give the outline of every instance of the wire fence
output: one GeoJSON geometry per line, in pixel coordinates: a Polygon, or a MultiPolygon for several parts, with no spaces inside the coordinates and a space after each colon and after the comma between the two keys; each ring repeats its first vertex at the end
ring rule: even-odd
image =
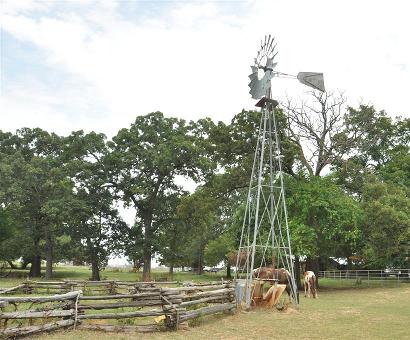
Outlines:
{"type": "Polygon", "coordinates": [[[370,284],[371,282],[378,283],[395,283],[393,282],[402,283],[410,283],[410,269],[393,269],[389,270],[385,269],[379,270],[341,270],[319,271],[319,277],[322,278],[338,280],[353,280],[358,283],[366,282],[370,284]]]}

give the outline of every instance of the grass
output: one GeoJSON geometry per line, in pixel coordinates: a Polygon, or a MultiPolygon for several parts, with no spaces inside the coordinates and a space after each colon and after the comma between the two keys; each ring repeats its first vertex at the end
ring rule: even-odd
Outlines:
{"type": "MultiPolygon", "coordinates": [[[[148,339],[163,339],[167,338],[178,339],[264,339],[268,338],[277,339],[281,338],[294,339],[409,339],[410,286],[398,288],[324,289],[320,291],[319,299],[307,299],[302,296],[299,311],[289,309],[285,312],[263,309],[257,309],[250,312],[240,312],[233,316],[227,315],[214,316],[203,318],[188,330],[183,330],[171,333],[139,334],[137,338],[148,339]]],[[[84,331],[72,331],[67,331],[38,336],[36,339],[60,340],[92,340],[133,339],[137,337],[135,334],[114,334],[84,331]]]]}
{"type": "MultiPolygon", "coordinates": [[[[166,271],[154,270],[152,273],[153,280],[184,281],[211,281],[220,280],[225,273],[224,272],[212,273],[205,273],[200,276],[194,273],[186,272],[175,272],[172,278],[166,271]]],[[[90,279],[91,272],[88,266],[60,266],[53,268],[53,279],[59,280],[66,279],[71,279],[86,280],[90,279]]],[[[125,268],[108,268],[100,272],[101,280],[137,281],[142,281],[142,272],[133,272],[125,268]]],[[[12,286],[15,282],[19,283],[28,276],[28,270],[13,270],[9,278],[0,278],[0,287],[12,286]]]]}
{"type": "MultiPolygon", "coordinates": [[[[380,287],[380,283],[375,281],[367,282],[357,285],[355,280],[343,281],[328,279],[320,279],[319,299],[308,299],[301,296],[301,302],[299,310],[288,309],[285,313],[260,308],[247,313],[239,312],[234,315],[215,315],[201,318],[192,323],[190,329],[164,333],[146,334],[109,333],[74,330],[68,330],[39,335],[34,339],[67,340],[94,340],[133,339],[137,337],[144,339],[250,339],[282,338],[293,339],[350,339],[354,338],[365,339],[410,339],[409,321],[410,317],[410,284],[391,282],[387,282],[387,286],[380,287]]],[[[56,269],[57,278],[74,278],[83,279],[88,278],[89,273],[86,267],[82,268],[65,267],[56,269]]],[[[179,273],[174,276],[174,280],[184,280],[207,281],[220,279],[222,273],[204,275],[200,277],[189,273],[179,273]]],[[[103,274],[108,279],[133,280],[139,278],[139,274],[106,270],[103,274]]],[[[22,280],[10,279],[0,279],[0,286],[10,286],[22,280]]],[[[158,276],[165,273],[153,273],[158,276]]]]}

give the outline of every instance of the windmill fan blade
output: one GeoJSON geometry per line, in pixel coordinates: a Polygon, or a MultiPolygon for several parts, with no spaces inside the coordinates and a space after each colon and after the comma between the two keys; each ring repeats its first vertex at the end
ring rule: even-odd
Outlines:
{"type": "Polygon", "coordinates": [[[258,86],[259,81],[258,79],[254,79],[247,85],[251,88],[253,88],[258,86]]]}
{"type": "Polygon", "coordinates": [[[276,43],[274,47],[273,45],[274,39],[274,37],[273,37],[269,44],[268,49],[270,52],[271,53],[273,52],[276,46],[276,43]]]}
{"type": "Polygon", "coordinates": [[[252,72],[248,77],[252,79],[256,76],[257,78],[258,72],[258,68],[255,66],[251,66],[252,72]]]}
{"type": "Polygon", "coordinates": [[[258,79],[258,78],[257,74],[252,74],[247,77],[252,81],[250,82],[254,81],[257,81],[258,79]]]}
{"type": "Polygon", "coordinates": [[[250,89],[249,93],[250,93],[253,99],[259,99],[266,95],[267,90],[270,86],[270,82],[275,73],[271,72],[266,72],[263,77],[262,79],[254,78],[251,81],[248,85],[249,85],[250,89]]]}
{"type": "Polygon", "coordinates": [[[297,76],[297,78],[301,83],[318,90],[324,92],[325,92],[325,88],[324,81],[323,73],[309,72],[299,72],[297,76]]]}
{"type": "Polygon", "coordinates": [[[270,34],[267,38],[266,44],[265,48],[266,48],[267,53],[269,53],[269,48],[271,40],[271,36],[270,34]]]}
{"type": "Polygon", "coordinates": [[[250,80],[249,84],[250,89],[250,93],[254,99],[259,99],[267,95],[269,89],[271,85],[271,80],[277,73],[272,71],[278,63],[272,61],[277,54],[277,52],[275,53],[276,44],[275,43],[275,38],[271,34],[263,36],[265,37],[260,42],[260,47],[257,53],[255,60],[255,64],[251,66],[252,72],[248,77],[250,80]],[[262,73],[263,77],[261,78],[262,73]]]}

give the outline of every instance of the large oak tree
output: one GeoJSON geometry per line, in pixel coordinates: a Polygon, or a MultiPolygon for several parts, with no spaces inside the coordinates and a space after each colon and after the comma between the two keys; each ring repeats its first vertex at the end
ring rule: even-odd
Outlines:
{"type": "Polygon", "coordinates": [[[105,158],[104,162],[109,175],[111,184],[120,198],[128,205],[133,206],[136,210],[136,223],[140,224],[144,233],[143,248],[143,280],[150,280],[151,264],[156,237],[156,229],[159,225],[158,220],[161,215],[161,210],[167,204],[167,200],[172,199],[173,194],[181,189],[177,179],[181,176],[189,177],[197,181],[201,179],[203,173],[211,164],[206,157],[202,157],[202,147],[197,133],[195,124],[176,118],[166,118],[160,111],[143,116],[137,117],[134,123],[127,129],[121,129],[108,145],[110,152],[105,158]]]}

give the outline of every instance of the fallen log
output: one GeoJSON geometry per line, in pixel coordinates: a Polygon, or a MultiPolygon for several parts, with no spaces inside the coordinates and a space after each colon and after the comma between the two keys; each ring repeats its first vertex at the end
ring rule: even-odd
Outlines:
{"type": "Polygon", "coordinates": [[[24,336],[40,332],[50,331],[74,325],[74,320],[70,319],[66,320],[62,320],[51,323],[40,325],[22,327],[8,328],[0,331],[0,337],[17,337],[24,336]]]}
{"type": "Polygon", "coordinates": [[[179,318],[180,323],[181,322],[196,318],[200,316],[208,315],[230,310],[232,310],[236,308],[236,304],[232,303],[227,303],[223,304],[205,307],[195,310],[191,311],[187,311],[183,316],[182,314],[179,318]]]}

